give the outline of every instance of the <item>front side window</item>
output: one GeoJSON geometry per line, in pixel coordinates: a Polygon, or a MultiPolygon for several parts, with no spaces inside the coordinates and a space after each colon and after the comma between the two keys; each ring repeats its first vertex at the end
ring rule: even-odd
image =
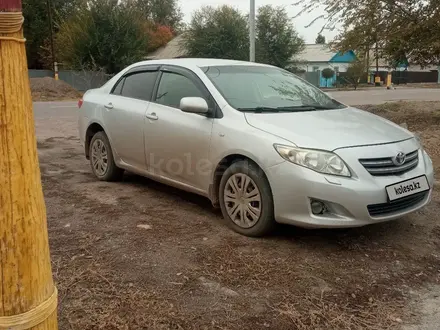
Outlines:
{"type": "Polygon", "coordinates": [[[200,90],[195,84],[192,80],[182,75],[175,73],[167,72],[163,72],[161,80],[159,85],[157,94],[156,98],[156,102],[160,104],[176,108],[179,108],[181,99],[185,97],[198,97],[205,98],[203,94],[200,90]]]}
{"type": "Polygon", "coordinates": [[[317,88],[291,73],[281,69],[273,67],[239,65],[237,66],[219,66],[202,68],[206,74],[219,91],[232,107],[242,111],[256,109],[262,112],[277,111],[307,111],[344,108],[345,106],[334,100],[317,88]]]}
{"type": "MultiPolygon", "coordinates": [[[[125,77],[125,81],[122,87],[121,95],[126,97],[148,101],[150,101],[158,72],[156,71],[147,71],[143,72],[139,72],[131,74],[125,77]]],[[[120,86],[118,85],[115,90],[120,86]]]]}

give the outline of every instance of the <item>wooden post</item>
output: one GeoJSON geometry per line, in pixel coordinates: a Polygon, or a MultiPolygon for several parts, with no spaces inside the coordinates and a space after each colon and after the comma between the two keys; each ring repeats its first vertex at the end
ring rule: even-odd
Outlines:
{"type": "Polygon", "coordinates": [[[438,67],[438,84],[440,84],[440,64],[438,67]]]}
{"type": "Polygon", "coordinates": [[[22,27],[21,0],[0,0],[0,207],[0,329],[20,330],[25,329],[50,330],[57,329],[57,293],[52,277],[46,219],[46,212],[41,183],[36,144],[32,103],[22,27]]]}

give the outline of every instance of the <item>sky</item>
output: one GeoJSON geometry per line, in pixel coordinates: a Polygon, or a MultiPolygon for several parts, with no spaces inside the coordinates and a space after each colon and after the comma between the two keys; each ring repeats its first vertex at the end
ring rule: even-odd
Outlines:
{"type": "MultiPolygon", "coordinates": [[[[215,7],[226,4],[234,7],[246,15],[249,12],[250,0],[180,0],[180,6],[184,15],[184,21],[189,23],[192,13],[204,5],[210,5],[215,7]]],[[[324,20],[318,20],[311,26],[307,28],[305,26],[309,24],[313,19],[326,12],[322,9],[318,9],[309,14],[304,13],[299,17],[293,19],[293,22],[299,34],[305,39],[306,43],[314,43],[316,38],[324,23],[324,20]]],[[[270,4],[278,6],[285,6],[287,13],[293,18],[300,11],[300,7],[295,7],[291,4],[297,0],[256,0],[256,7],[270,4]]],[[[337,31],[328,31],[326,29],[323,34],[328,42],[336,36],[337,31]]]]}

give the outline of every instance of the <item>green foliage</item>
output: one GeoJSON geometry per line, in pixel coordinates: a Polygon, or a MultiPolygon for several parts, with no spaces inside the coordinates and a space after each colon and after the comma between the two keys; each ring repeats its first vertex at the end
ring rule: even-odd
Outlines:
{"type": "Polygon", "coordinates": [[[261,63],[269,64],[283,68],[287,67],[291,62],[292,57],[302,51],[304,47],[304,40],[299,37],[286,11],[283,7],[275,7],[268,5],[259,8],[256,26],[257,30],[256,53],[256,60],[261,63]]]}
{"type": "MultiPolygon", "coordinates": [[[[212,7],[204,7],[193,15],[190,25],[185,33],[183,45],[189,56],[245,60],[249,60],[249,38],[247,18],[234,8],[225,5],[216,9],[212,7]]],[[[284,68],[291,64],[292,57],[303,49],[304,41],[297,34],[284,8],[275,8],[271,6],[264,6],[259,9],[256,25],[256,61],[284,68]]]]}
{"type": "Polygon", "coordinates": [[[361,59],[356,60],[350,64],[345,75],[345,77],[346,81],[352,85],[356,90],[363,76],[364,77],[366,73],[367,67],[365,60],[361,59]]]}
{"type": "MultiPolygon", "coordinates": [[[[42,68],[44,63],[40,55],[41,48],[44,44],[48,44],[50,39],[50,28],[47,1],[45,0],[22,0],[23,10],[23,14],[25,19],[24,24],[24,33],[27,40],[26,47],[27,52],[28,66],[31,68],[42,68]]],[[[52,7],[54,27],[54,31],[57,32],[57,23],[64,20],[75,12],[80,7],[84,4],[85,0],[72,0],[68,1],[62,0],[52,0],[52,7]]]]}
{"type": "Polygon", "coordinates": [[[314,22],[319,18],[325,18],[323,29],[331,29],[342,22],[344,30],[336,39],[333,45],[335,49],[343,51],[350,49],[354,50],[365,55],[373,48],[375,57],[386,57],[392,62],[399,58],[406,57],[412,62],[423,66],[440,64],[440,23],[440,8],[438,0],[349,0],[307,0],[296,3],[304,5],[300,14],[312,11],[320,6],[325,6],[328,14],[317,16],[314,22]],[[395,41],[399,41],[397,48],[395,41]]]}
{"type": "Polygon", "coordinates": [[[146,20],[162,26],[167,26],[171,27],[175,31],[179,31],[182,26],[182,13],[178,5],[178,0],[126,0],[125,3],[128,6],[133,7],[137,10],[141,11],[146,20]]]}
{"type": "Polygon", "coordinates": [[[326,39],[325,36],[324,36],[320,34],[319,33],[315,41],[316,44],[324,44],[326,43],[326,39]]]}
{"type": "Polygon", "coordinates": [[[321,73],[323,78],[326,79],[326,87],[330,87],[328,85],[328,80],[334,77],[335,73],[335,71],[330,68],[324,68],[321,73]]]}
{"type": "MultiPolygon", "coordinates": [[[[173,32],[178,31],[181,27],[181,21],[182,15],[178,6],[178,0],[105,0],[51,0],[53,16],[53,26],[54,34],[57,34],[61,26],[66,27],[66,20],[71,25],[81,25],[81,21],[73,22],[73,19],[82,17],[87,9],[93,9],[98,10],[103,2],[107,2],[107,6],[112,6],[118,11],[123,8],[128,13],[133,14],[135,19],[142,17],[144,22],[148,23],[150,27],[163,26],[172,28],[173,32]]],[[[48,12],[47,0],[23,0],[23,13],[25,18],[24,25],[24,31],[27,41],[26,45],[28,62],[28,67],[37,69],[46,68],[52,69],[51,51],[50,42],[50,28],[48,12]]],[[[55,48],[55,56],[59,62],[58,54],[64,56],[64,47],[62,44],[55,48]]],[[[146,30],[147,34],[156,33],[157,28],[146,30]]],[[[107,28],[97,27],[97,29],[103,30],[107,28]]]]}
{"type": "Polygon", "coordinates": [[[324,79],[329,79],[334,77],[335,71],[330,68],[327,68],[323,69],[321,73],[324,79]]]}
{"type": "Polygon", "coordinates": [[[186,32],[183,37],[183,47],[186,49],[188,56],[207,58],[218,58],[242,60],[248,60],[249,42],[247,20],[240,12],[233,8],[226,5],[218,8],[206,6],[195,12],[186,32]]]}
{"type": "Polygon", "coordinates": [[[89,70],[102,70],[110,74],[116,73],[128,65],[140,60],[144,57],[147,46],[147,35],[144,31],[144,19],[134,7],[126,7],[116,4],[117,0],[95,0],[61,24],[56,40],[59,57],[63,65],[74,69],[89,70]]]}

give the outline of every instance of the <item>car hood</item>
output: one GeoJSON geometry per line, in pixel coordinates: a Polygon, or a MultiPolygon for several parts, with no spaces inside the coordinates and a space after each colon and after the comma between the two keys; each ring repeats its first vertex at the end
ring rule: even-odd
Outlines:
{"type": "Polygon", "coordinates": [[[400,126],[380,117],[358,109],[350,107],[342,109],[304,112],[268,113],[245,113],[246,120],[251,126],[290,141],[299,147],[332,150],[348,147],[374,145],[401,141],[412,137],[413,135],[408,131],[400,126]]]}

